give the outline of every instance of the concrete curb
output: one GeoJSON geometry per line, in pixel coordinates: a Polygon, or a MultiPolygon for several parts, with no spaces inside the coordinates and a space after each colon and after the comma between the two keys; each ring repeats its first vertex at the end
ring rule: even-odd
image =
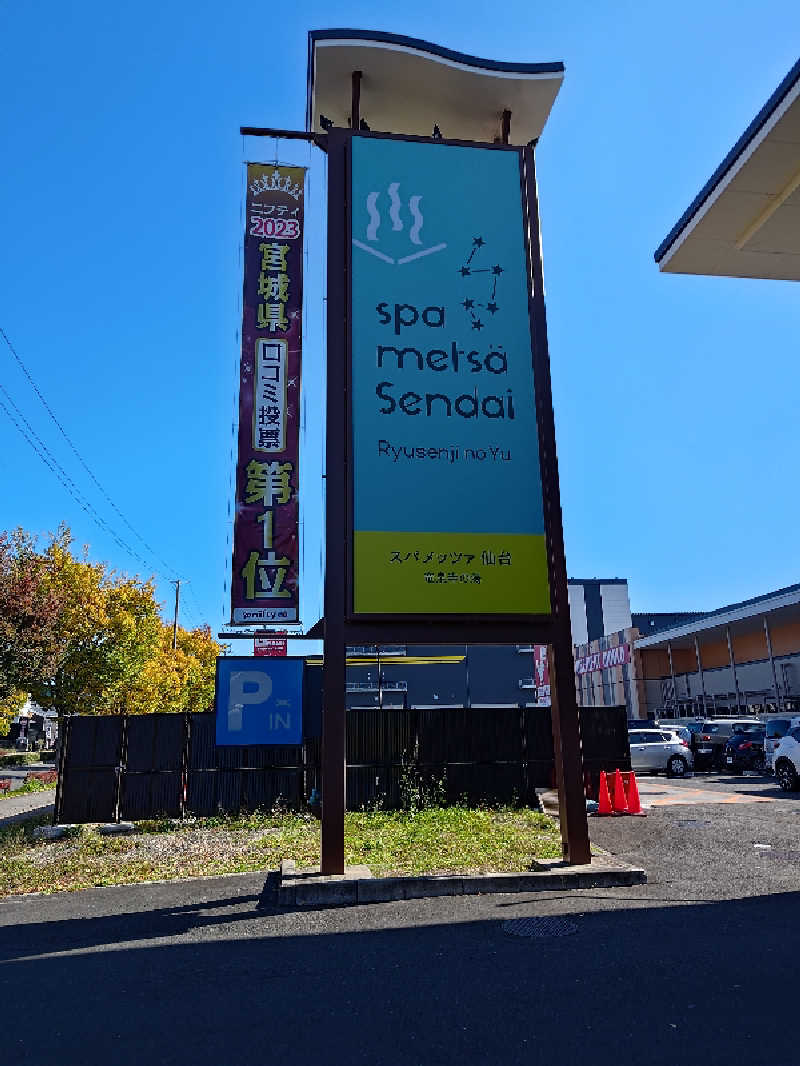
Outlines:
{"type": "Polygon", "coordinates": [[[442,876],[413,876],[374,878],[365,867],[351,867],[341,876],[321,875],[318,870],[297,870],[291,861],[282,862],[276,896],[278,905],[289,907],[363,904],[444,896],[467,895],[486,893],[513,893],[594,888],[625,887],[647,883],[645,870],[621,863],[606,856],[598,856],[591,865],[569,866],[557,861],[539,863],[540,869],[533,872],[442,876]]]}
{"type": "Polygon", "coordinates": [[[539,791],[537,794],[543,812],[557,819],[559,818],[559,799],[557,790],[553,789],[539,791]]]}

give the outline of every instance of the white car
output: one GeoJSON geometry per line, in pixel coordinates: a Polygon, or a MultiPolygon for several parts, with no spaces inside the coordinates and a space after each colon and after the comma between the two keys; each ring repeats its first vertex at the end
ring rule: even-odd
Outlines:
{"type": "Polygon", "coordinates": [[[629,740],[631,756],[631,767],[634,772],[649,772],[654,773],[663,772],[672,777],[684,777],[693,767],[693,756],[688,742],[667,729],[629,730],[629,740]]]}
{"type": "Polygon", "coordinates": [[[668,732],[677,736],[681,740],[685,740],[690,746],[691,742],[691,731],[687,728],[680,726],[674,726],[664,724],[666,725],[659,725],[659,730],[668,732]]]}
{"type": "Polygon", "coordinates": [[[774,752],[774,773],[781,788],[786,791],[793,791],[800,788],[800,726],[795,726],[786,733],[780,740],[774,752]]]}
{"type": "Polygon", "coordinates": [[[764,743],[765,766],[768,772],[774,772],[774,760],[775,752],[781,740],[791,729],[800,725],[800,717],[788,715],[787,716],[773,715],[766,719],[765,726],[766,733],[764,743]]]}

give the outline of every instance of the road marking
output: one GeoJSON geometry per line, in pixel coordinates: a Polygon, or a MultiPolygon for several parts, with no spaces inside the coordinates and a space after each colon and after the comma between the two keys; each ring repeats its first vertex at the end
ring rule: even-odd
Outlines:
{"type": "Polygon", "coordinates": [[[697,789],[682,789],[669,796],[652,800],[650,806],[663,806],[701,804],[746,804],[751,803],[774,802],[774,798],[748,794],[736,794],[697,789]]]}

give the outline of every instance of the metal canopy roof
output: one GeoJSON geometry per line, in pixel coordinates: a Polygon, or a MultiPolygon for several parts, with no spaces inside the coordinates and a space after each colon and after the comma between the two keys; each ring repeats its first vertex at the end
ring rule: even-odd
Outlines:
{"type": "Polygon", "coordinates": [[[798,61],[656,251],[654,258],[663,272],[800,281],[800,65],[798,61]]]}
{"type": "Polygon", "coordinates": [[[373,131],[431,137],[435,123],[444,138],[491,143],[499,135],[503,111],[511,111],[510,143],[521,145],[539,139],[564,76],[563,63],[508,63],[476,58],[416,39],[387,33],[349,29],[330,29],[309,32],[307,130],[321,131],[320,114],[342,128],[349,126],[351,107],[351,75],[361,70],[360,113],[373,131]]]}
{"type": "Polygon", "coordinates": [[[800,583],[768,594],[720,608],[695,619],[638,639],[634,642],[637,650],[652,648],[666,649],[668,643],[674,648],[693,648],[695,635],[702,642],[715,638],[724,639],[728,625],[733,635],[762,631],[764,616],[768,616],[769,624],[774,627],[779,624],[800,622],[800,583]]]}

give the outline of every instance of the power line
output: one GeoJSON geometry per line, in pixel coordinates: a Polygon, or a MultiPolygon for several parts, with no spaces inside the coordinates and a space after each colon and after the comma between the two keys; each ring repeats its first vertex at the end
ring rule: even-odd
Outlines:
{"type": "MultiPolygon", "coordinates": [[[[0,382],[0,392],[5,396],[13,411],[0,398],[0,407],[20,434],[43,463],[54,475],[70,495],[101,531],[110,536],[120,548],[137,561],[147,570],[152,568],[149,562],[123,540],[96,510],[64,469],[24,415],[6,388],[0,382]]],[[[201,614],[195,598],[195,607],[188,603],[189,613],[198,618],[198,624],[202,624],[201,614]]]]}
{"type": "MultiPolygon", "coordinates": [[[[152,558],[159,562],[167,571],[177,574],[176,570],[167,563],[150,545],[131,523],[117,505],[89,467],[46,400],[41,391],[5,332],[0,325],[0,335],[58,430],[92,481],[105,499],[119,517],[143,545],[152,558]]],[[[148,564],[126,546],[125,550],[144,563],[147,568],[148,564]]],[[[109,527],[112,534],[120,545],[125,545],[109,527]]]]}
{"type": "Polygon", "coordinates": [[[143,565],[145,569],[149,569],[149,563],[119,536],[98,513],[88,499],[84,496],[44,442],[38,435],[19,408],[4,386],[0,383],[0,390],[7,399],[19,417],[19,421],[1,399],[0,405],[15,427],[42,461],[55,475],[72,497],[102,531],[111,536],[119,547],[143,565]]]}
{"type": "MultiPolygon", "coordinates": [[[[132,531],[150,555],[149,561],[131,546],[99,513],[61,464],[45,442],[38,434],[5,387],[0,382],[0,390],[6,398],[18,417],[14,416],[7,406],[0,400],[0,406],[15,427],[32,449],[99,529],[111,537],[118,546],[147,570],[151,570],[158,576],[163,578],[153,561],[159,561],[168,572],[177,573],[151,546],[133,526],[103,487],[79,452],[46,400],[4,330],[0,326],[0,334],[52,420],[95,485],[114,510],[132,531]]],[[[190,584],[189,587],[192,602],[186,604],[189,615],[194,617],[198,625],[203,624],[202,612],[190,584]]]]}
{"type": "Polygon", "coordinates": [[[199,626],[203,625],[203,613],[196,596],[195,595],[192,584],[188,582],[187,587],[189,595],[189,601],[187,604],[190,613],[196,618],[198,627],[199,626]]]}

